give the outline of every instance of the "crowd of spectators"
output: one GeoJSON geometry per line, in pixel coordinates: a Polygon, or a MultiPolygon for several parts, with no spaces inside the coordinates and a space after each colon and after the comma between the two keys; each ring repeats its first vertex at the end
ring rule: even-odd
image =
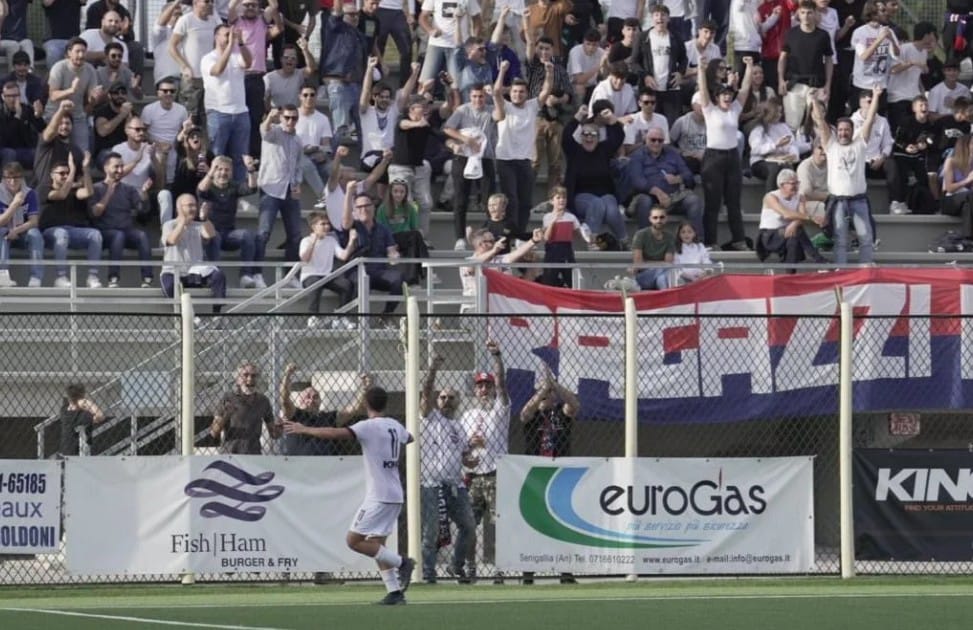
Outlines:
{"type": "MultiPolygon", "coordinates": [[[[11,246],[24,247],[35,262],[49,250],[62,264],[72,248],[87,252],[87,287],[120,286],[119,259],[131,248],[142,262],[141,287],[153,286],[152,246],[173,247],[159,284],[170,295],[175,277],[224,291],[229,279],[217,268],[223,252],[240,250],[240,287],[265,288],[261,264],[278,220],[284,229],[283,259],[306,265],[294,287],[314,287],[313,315],[324,286],[349,301],[355,290],[353,275],[330,278],[343,262],[358,256],[389,258],[366,268],[372,286],[395,295],[424,276],[421,266],[395,264],[398,257],[423,258],[432,247],[469,251],[473,260],[531,259],[530,248],[546,242],[544,261],[572,262],[575,244],[631,251],[641,288],[666,288],[673,279],[638,262],[707,262],[706,248],[749,250],[790,263],[823,260],[817,247],[835,238],[836,260],[846,261],[851,229],[857,232],[861,262],[871,262],[874,225],[866,178],[886,179],[889,212],[962,215],[964,236],[973,237],[969,88],[958,82],[959,63],[971,50],[957,23],[973,6],[951,1],[944,28],[920,21],[907,32],[899,25],[898,0],[726,0],[692,5],[685,0],[638,1],[410,0],[178,0],[165,5],[141,42],[131,10],[121,0],[44,0],[45,38],[39,50],[27,32],[29,0],[0,0],[0,53],[10,72],[0,80],[0,159],[4,173],[0,192],[0,287],[16,286],[7,269],[11,246]],[[765,184],[758,235],[744,232],[741,198],[745,176],[765,184]],[[438,209],[453,213],[454,242],[431,243],[430,214],[438,209]],[[259,218],[255,230],[237,227],[238,201],[255,194],[259,218]],[[482,228],[467,224],[470,207],[489,211],[482,228]],[[547,202],[534,196],[539,171],[546,173],[547,202]],[[718,243],[718,225],[724,208],[731,240],[718,243]],[[398,52],[397,64],[384,61],[390,37],[398,52]],[[302,220],[302,198],[320,211],[302,220]],[[681,219],[678,235],[665,226],[671,214],[681,219]],[[163,243],[151,243],[147,235],[162,229],[163,243]],[[109,260],[105,277],[100,263],[105,249],[109,260]],[[179,244],[189,234],[201,244],[179,244]]],[[[542,284],[566,285],[567,273],[539,273],[542,284]]],[[[43,286],[44,266],[30,266],[29,286],[43,286]]],[[[55,287],[70,285],[64,265],[56,267],[55,287]]],[[[683,272],[680,283],[701,276],[683,272]]]]}

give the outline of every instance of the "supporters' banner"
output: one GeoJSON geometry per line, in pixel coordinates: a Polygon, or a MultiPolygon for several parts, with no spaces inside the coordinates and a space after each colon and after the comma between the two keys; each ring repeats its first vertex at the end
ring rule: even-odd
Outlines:
{"type": "Polygon", "coordinates": [[[61,465],[58,461],[0,460],[0,554],[32,554],[57,553],[60,542],[61,465]]]}
{"type": "Polygon", "coordinates": [[[973,456],[969,450],[883,450],[857,449],[854,454],[854,512],[857,558],[924,561],[969,561],[973,555],[973,456]]]}
{"type": "Polygon", "coordinates": [[[629,574],[702,574],[806,572],[814,567],[812,457],[699,459],[551,458],[506,455],[498,467],[498,490],[497,567],[512,571],[548,571],[629,574]]]}
{"type": "MultiPolygon", "coordinates": [[[[973,314],[973,271],[945,268],[933,270],[898,270],[870,269],[820,274],[781,275],[720,275],[671,290],[634,293],[640,315],[638,333],[639,417],[652,422],[713,422],[837,413],[839,309],[834,288],[841,287],[856,316],[879,316],[883,318],[855,320],[855,410],[973,408],[973,360],[959,360],[973,355],[973,321],[929,316],[973,314]]],[[[550,288],[487,269],[488,298],[493,338],[502,340],[515,407],[529,398],[546,362],[564,386],[580,394],[583,417],[622,419],[624,390],[624,327],[622,294],[550,288]],[[562,317],[519,317],[526,314],[562,317]]]]}
{"type": "Polygon", "coordinates": [[[365,492],[360,457],[335,457],[203,456],[199,457],[96,457],[68,458],[65,470],[66,558],[69,571],[82,574],[105,573],[142,573],[169,574],[187,571],[197,572],[374,571],[374,561],[351,551],[345,546],[345,535],[365,492]]]}

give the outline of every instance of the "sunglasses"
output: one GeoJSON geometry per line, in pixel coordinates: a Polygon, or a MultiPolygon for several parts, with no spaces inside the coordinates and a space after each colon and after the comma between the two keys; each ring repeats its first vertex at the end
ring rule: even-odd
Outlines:
{"type": "Polygon", "coordinates": [[[656,104],[656,100],[643,100],[639,102],[643,105],[652,105],[656,104]]]}
{"type": "Polygon", "coordinates": [[[579,134],[583,137],[593,138],[594,137],[598,137],[598,132],[592,132],[586,131],[579,134]]]}

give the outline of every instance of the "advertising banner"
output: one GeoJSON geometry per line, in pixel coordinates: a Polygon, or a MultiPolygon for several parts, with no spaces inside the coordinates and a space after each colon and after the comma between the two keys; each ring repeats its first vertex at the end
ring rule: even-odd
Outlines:
{"type": "Polygon", "coordinates": [[[61,463],[56,461],[16,460],[0,460],[0,554],[34,554],[57,553],[61,536],[60,518],[61,484],[61,463]]]}
{"type": "MultiPolygon", "coordinates": [[[[973,319],[958,318],[973,313],[973,269],[942,268],[921,270],[868,269],[821,274],[775,275],[719,275],[669,290],[634,293],[638,314],[638,414],[641,421],[654,423],[721,422],[837,414],[838,352],[839,329],[835,288],[840,286],[856,317],[854,336],[854,403],[856,411],[973,408],[973,362],[959,360],[973,352],[973,319]]],[[[624,416],[624,324],[622,294],[546,287],[486,269],[492,338],[503,340],[509,387],[516,409],[528,399],[548,366],[564,387],[580,395],[582,418],[621,420],[624,416]]]]}
{"type": "Polygon", "coordinates": [[[195,457],[97,457],[67,458],[65,467],[66,557],[69,572],[82,574],[115,573],[246,572],[375,571],[375,562],[352,551],[345,546],[345,535],[365,492],[360,457],[199,456],[195,457]]]}
{"type": "Polygon", "coordinates": [[[973,454],[968,450],[900,450],[856,449],[854,453],[854,510],[856,553],[858,559],[910,560],[915,561],[968,561],[973,559],[973,454]]]}
{"type": "Polygon", "coordinates": [[[707,574],[807,572],[814,566],[813,533],[814,529],[812,457],[699,459],[551,458],[523,456],[505,456],[498,467],[498,537],[497,564],[502,570],[626,574],[707,574]]]}

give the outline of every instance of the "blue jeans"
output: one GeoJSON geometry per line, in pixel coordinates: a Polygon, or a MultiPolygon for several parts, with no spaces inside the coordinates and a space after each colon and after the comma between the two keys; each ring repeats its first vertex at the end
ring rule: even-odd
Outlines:
{"type": "Polygon", "coordinates": [[[575,196],[574,208],[576,216],[587,225],[593,235],[601,234],[604,224],[608,226],[614,236],[620,241],[628,239],[623,216],[619,211],[618,203],[613,195],[606,195],[598,196],[588,193],[581,193],[575,196]]]}
{"type": "MultiPolygon", "coordinates": [[[[33,263],[37,263],[43,259],[44,242],[43,237],[39,229],[31,228],[26,233],[22,233],[18,238],[11,241],[6,238],[10,228],[0,226],[0,269],[7,270],[11,246],[22,248],[26,247],[30,259],[33,263]]],[[[39,264],[31,264],[30,269],[30,276],[39,280],[43,278],[43,266],[39,264]]]]}
{"type": "Polygon", "coordinates": [[[65,58],[67,44],[69,40],[65,39],[50,39],[43,42],[42,46],[46,55],[46,64],[49,69],[55,62],[65,58]]]}
{"type": "Polygon", "coordinates": [[[462,44],[454,48],[447,48],[436,46],[428,46],[419,79],[420,83],[431,79],[435,79],[445,63],[446,69],[456,82],[459,80],[460,68],[458,54],[462,49],[462,44]]]}
{"type": "Polygon", "coordinates": [[[652,268],[644,269],[638,272],[635,279],[639,286],[642,290],[665,289],[669,288],[668,273],[669,269],[665,267],[652,268]]]}
{"type": "Polygon", "coordinates": [[[835,263],[840,264],[847,264],[849,235],[847,219],[850,216],[859,241],[859,263],[871,263],[873,259],[873,236],[871,228],[870,208],[867,197],[863,196],[859,198],[839,198],[835,201],[833,218],[835,239],[836,243],[834,252],[835,256],[835,263]]]}
{"type": "MultiPolygon", "coordinates": [[[[270,195],[262,194],[259,204],[258,226],[255,255],[255,260],[263,261],[266,245],[269,241],[278,212],[280,212],[283,222],[285,233],[285,260],[290,261],[297,261],[299,245],[302,235],[302,223],[299,200],[288,197],[287,199],[279,199],[270,195]]],[[[254,273],[259,272],[259,268],[255,268],[254,273]]]]}
{"type": "MultiPolygon", "coordinates": [[[[126,229],[105,229],[101,230],[102,239],[105,247],[109,250],[109,260],[113,262],[121,260],[125,248],[134,249],[138,252],[139,260],[146,263],[151,260],[151,250],[146,232],[136,228],[128,228],[126,229]]],[[[142,279],[149,279],[153,277],[152,266],[143,263],[140,267],[142,279]]],[[[118,278],[120,269],[118,265],[110,265],[108,269],[108,278],[118,278]]]]}
{"type": "MultiPolygon", "coordinates": [[[[47,246],[53,250],[55,260],[63,263],[67,258],[68,249],[75,250],[85,249],[87,253],[87,260],[89,264],[88,272],[89,276],[98,276],[98,269],[93,265],[101,260],[102,245],[103,241],[102,235],[97,229],[84,227],[66,226],[47,227],[43,232],[43,237],[47,246]]],[[[68,277],[68,266],[64,264],[59,264],[56,269],[58,277],[68,277]]]]}
{"type": "MultiPolygon", "coordinates": [[[[212,299],[224,300],[226,296],[226,280],[223,272],[218,269],[207,276],[189,275],[180,276],[180,282],[184,288],[195,288],[206,287],[210,288],[212,299]]],[[[174,294],[174,275],[170,273],[162,273],[160,277],[160,287],[164,296],[171,299],[174,294]]],[[[213,304],[212,313],[220,313],[222,304],[213,304]]]]}
{"type": "Polygon", "coordinates": [[[337,130],[342,127],[353,128],[358,131],[360,139],[360,122],[359,101],[361,93],[361,85],[328,78],[326,82],[329,101],[329,107],[331,111],[333,128],[337,130]]]}
{"type": "MultiPolygon", "coordinates": [[[[464,565],[470,544],[474,541],[475,524],[468,492],[465,487],[448,486],[443,489],[446,505],[447,516],[457,527],[457,534],[453,546],[453,557],[451,568],[456,574],[464,565]]],[[[423,486],[421,490],[421,527],[423,570],[423,579],[434,579],[436,575],[436,559],[438,550],[439,518],[438,501],[440,486],[427,487],[423,486]]]]}
{"type": "Polygon", "coordinates": [[[250,122],[249,113],[227,114],[208,109],[206,113],[207,125],[207,131],[211,140],[211,148],[215,155],[225,155],[233,158],[233,180],[239,182],[246,180],[246,168],[241,157],[249,151],[250,122]]]}
{"type": "MultiPolygon", "coordinates": [[[[244,229],[237,229],[230,231],[218,231],[212,239],[206,244],[207,254],[210,261],[216,262],[220,260],[222,251],[233,251],[240,250],[240,259],[244,262],[262,262],[264,253],[264,242],[258,234],[244,229]]],[[[259,267],[242,267],[240,273],[244,275],[252,275],[259,272],[259,267]]]]}

